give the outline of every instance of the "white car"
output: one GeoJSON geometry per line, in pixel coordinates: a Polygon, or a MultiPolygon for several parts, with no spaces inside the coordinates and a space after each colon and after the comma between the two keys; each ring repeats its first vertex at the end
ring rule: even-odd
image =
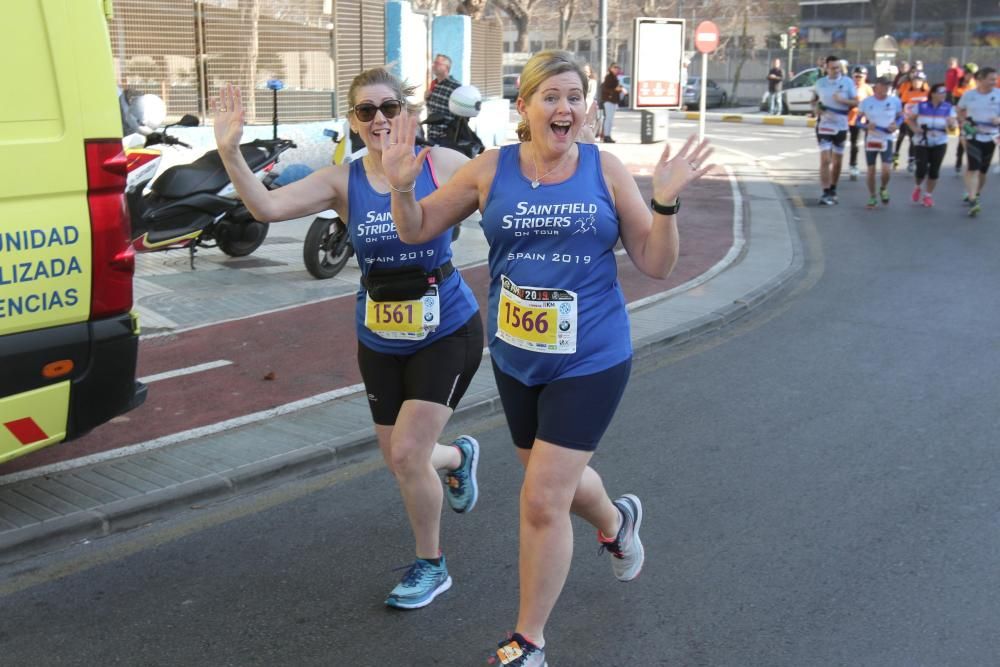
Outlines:
{"type": "Polygon", "coordinates": [[[782,92],[782,107],[786,114],[810,114],[813,110],[813,95],[815,83],[822,73],[819,68],[814,67],[802,71],[795,75],[790,81],[785,82],[782,92]]]}

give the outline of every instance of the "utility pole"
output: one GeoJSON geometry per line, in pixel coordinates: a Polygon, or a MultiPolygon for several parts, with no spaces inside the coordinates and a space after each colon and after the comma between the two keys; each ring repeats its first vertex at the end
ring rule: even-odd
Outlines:
{"type": "Polygon", "coordinates": [[[600,8],[600,31],[599,35],[600,45],[600,57],[601,73],[600,75],[602,82],[608,68],[607,47],[608,36],[607,34],[608,26],[608,11],[607,0],[599,0],[600,8]]]}

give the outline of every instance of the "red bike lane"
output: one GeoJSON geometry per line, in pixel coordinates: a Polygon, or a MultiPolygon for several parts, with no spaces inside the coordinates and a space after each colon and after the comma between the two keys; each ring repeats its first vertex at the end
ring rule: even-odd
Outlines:
{"type": "MultiPolygon", "coordinates": [[[[2,475],[139,443],[269,409],[361,383],[356,361],[355,296],[348,295],[141,341],[138,373],[141,378],[211,362],[230,362],[208,370],[150,382],[147,403],[74,441],[48,448],[0,466],[2,475]]],[[[726,255],[733,243],[733,197],[729,179],[721,169],[689,187],[685,197],[679,218],[681,249],[678,265],[666,281],[653,280],[641,274],[624,253],[618,255],[619,278],[628,303],[661,293],[703,274],[726,255]]],[[[488,284],[486,263],[460,269],[484,311],[488,284]]],[[[650,177],[639,175],[636,179],[645,198],[650,198],[650,177]]]]}

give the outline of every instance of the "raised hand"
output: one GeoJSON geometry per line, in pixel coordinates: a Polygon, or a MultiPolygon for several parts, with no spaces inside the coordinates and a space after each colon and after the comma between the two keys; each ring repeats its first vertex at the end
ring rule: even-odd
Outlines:
{"type": "Polygon", "coordinates": [[[414,154],[414,149],[417,131],[418,119],[410,114],[404,109],[398,116],[390,121],[391,130],[388,134],[382,133],[381,138],[382,168],[393,190],[405,192],[411,189],[422,169],[423,164],[430,150],[429,146],[423,148],[418,154],[414,154]]]}
{"type": "Polygon", "coordinates": [[[696,135],[691,135],[675,157],[670,157],[671,149],[668,143],[654,170],[652,180],[654,200],[662,204],[670,204],[689,183],[699,178],[716,165],[704,164],[713,151],[707,138],[695,145],[696,135]]]}
{"type": "Polygon", "coordinates": [[[227,148],[234,150],[238,148],[243,133],[244,117],[240,88],[227,83],[220,90],[219,96],[211,100],[213,123],[216,142],[220,150],[227,148]]]}

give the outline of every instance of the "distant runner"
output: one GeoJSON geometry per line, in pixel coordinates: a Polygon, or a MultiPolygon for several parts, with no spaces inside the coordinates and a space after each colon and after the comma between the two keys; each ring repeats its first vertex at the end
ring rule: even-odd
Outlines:
{"type": "Polygon", "coordinates": [[[979,69],[975,76],[976,88],[963,93],[958,105],[958,116],[966,139],[967,169],[965,173],[965,181],[970,208],[969,215],[974,217],[981,212],[980,195],[984,187],[990,163],[1000,138],[1000,90],[996,90],[997,76],[996,70],[991,67],[984,67],[979,69]]]}
{"type": "Polygon", "coordinates": [[[872,96],[865,98],[859,106],[859,115],[866,120],[865,151],[867,167],[867,185],[869,193],[868,210],[877,208],[880,198],[883,205],[888,205],[890,200],[888,185],[891,174],[890,166],[893,154],[893,142],[902,120],[902,106],[898,97],[888,95],[893,80],[887,76],[882,76],[876,80],[872,96]],[[878,157],[881,157],[881,187],[877,197],[875,167],[878,157]]]}
{"type": "Polygon", "coordinates": [[[838,203],[836,189],[839,178],[848,130],[847,116],[850,109],[857,105],[857,90],[852,80],[843,74],[840,60],[837,56],[829,55],[825,61],[827,75],[817,79],[814,90],[814,103],[817,120],[817,139],[820,150],[820,180],[823,191],[818,203],[831,206],[838,203]]]}

